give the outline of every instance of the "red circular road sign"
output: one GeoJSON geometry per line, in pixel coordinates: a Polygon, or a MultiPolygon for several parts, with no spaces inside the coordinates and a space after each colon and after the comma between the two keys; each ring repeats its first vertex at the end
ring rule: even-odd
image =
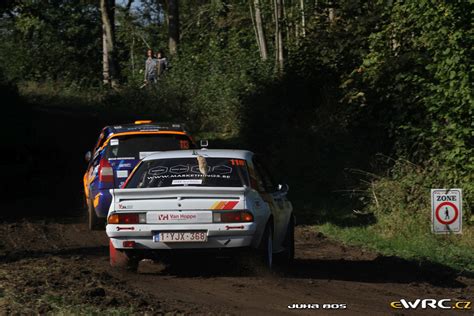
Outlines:
{"type": "Polygon", "coordinates": [[[435,211],[436,219],[441,223],[447,225],[451,224],[456,221],[459,215],[459,213],[458,209],[455,204],[454,204],[450,202],[444,202],[440,204],[439,204],[436,209],[435,211]],[[452,219],[447,221],[442,219],[439,214],[439,212],[443,206],[447,206],[452,207],[455,213],[453,218],[452,219]]]}

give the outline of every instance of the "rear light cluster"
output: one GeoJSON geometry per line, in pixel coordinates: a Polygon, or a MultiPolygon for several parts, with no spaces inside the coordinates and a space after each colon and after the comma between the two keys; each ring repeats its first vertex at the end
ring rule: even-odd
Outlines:
{"type": "Polygon", "coordinates": [[[253,222],[254,219],[253,214],[247,211],[229,211],[227,212],[213,212],[213,222],[216,223],[225,223],[244,222],[253,222]]]}
{"type": "Polygon", "coordinates": [[[99,172],[98,170],[99,176],[99,181],[104,182],[113,182],[114,178],[113,177],[113,169],[108,160],[104,158],[100,160],[99,165],[99,172]]]}
{"type": "Polygon", "coordinates": [[[125,248],[132,248],[136,246],[136,242],[134,241],[123,241],[122,246],[125,248]]]}
{"type": "Polygon", "coordinates": [[[122,213],[118,214],[113,214],[108,217],[108,224],[145,224],[146,222],[146,214],[144,213],[122,213]]]}

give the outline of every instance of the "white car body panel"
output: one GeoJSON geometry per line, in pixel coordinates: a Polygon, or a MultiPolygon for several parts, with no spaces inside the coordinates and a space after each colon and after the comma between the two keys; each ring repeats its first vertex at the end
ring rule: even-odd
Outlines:
{"type": "MultiPolygon", "coordinates": [[[[286,193],[278,192],[271,194],[262,194],[249,187],[217,187],[178,186],[174,187],[146,188],[132,188],[111,190],[112,200],[109,212],[109,216],[116,213],[146,213],[146,223],[140,224],[107,224],[105,231],[116,249],[131,249],[123,246],[123,241],[135,241],[134,249],[148,249],[152,250],[173,249],[215,249],[245,247],[257,248],[268,221],[272,216],[274,223],[274,253],[284,250],[283,242],[292,211],[291,203],[286,199],[286,193]],[[214,207],[221,202],[231,202],[232,208],[227,210],[246,210],[252,213],[254,217],[254,222],[222,223],[213,223],[213,211],[223,211],[214,207]],[[207,235],[207,242],[155,242],[152,237],[155,233],[169,231],[205,231],[207,235]]],[[[143,161],[158,159],[188,157],[195,157],[196,153],[206,157],[246,159],[248,166],[252,165],[252,153],[247,151],[223,150],[205,150],[193,151],[184,150],[159,153],[146,157],[143,161]]]]}

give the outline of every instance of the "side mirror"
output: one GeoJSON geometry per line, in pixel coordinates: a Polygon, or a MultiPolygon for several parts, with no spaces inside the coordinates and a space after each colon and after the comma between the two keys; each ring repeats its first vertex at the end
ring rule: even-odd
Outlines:
{"type": "Polygon", "coordinates": [[[86,152],[85,157],[86,162],[90,162],[90,161],[92,157],[91,151],[87,151],[89,152],[86,152]]]}
{"type": "Polygon", "coordinates": [[[208,140],[203,139],[201,140],[200,141],[200,147],[203,148],[207,148],[209,144],[208,140]]]}
{"type": "Polygon", "coordinates": [[[289,185],[287,184],[278,184],[278,191],[284,194],[288,193],[289,189],[289,185]]]}

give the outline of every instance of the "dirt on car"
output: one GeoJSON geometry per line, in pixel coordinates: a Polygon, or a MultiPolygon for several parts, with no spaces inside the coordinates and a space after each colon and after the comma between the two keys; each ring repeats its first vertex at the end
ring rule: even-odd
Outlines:
{"type": "MultiPolygon", "coordinates": [[[[108,258],[108,239],[103,231],[89,232],[82,218],[64,218],[59,220],[26,220],[0,223],[0,314],[90,313],[159,314],[273,314],[328,314],[328,307],[343,309],[349,314],[370,314],[375,315],[404,314],[390,308],[390,302],[402,299],[413,300],[419,298],[449,299],[463,301],[473,301],[474,279],[438,265],[408,261],[395,257],[386,257],[361,248],[347,246],[327,238],[310,227],[296,227],[296,259],[291,267],[270,272],[257,267],[251,259],[225,255],[209,256],[190,254],[170,260],[154,262],[147,260],[140,263],[138,273],[116,270],[109,267],[108,258]],[[312,304],[312,309],[295,309],[293,304],[312,304]]],[[[430,310],[429,314],[459,314],[458,310],[430,310]]],[[[409,312],[422,314],[428,312],[419,309],[409,312]]]]}

